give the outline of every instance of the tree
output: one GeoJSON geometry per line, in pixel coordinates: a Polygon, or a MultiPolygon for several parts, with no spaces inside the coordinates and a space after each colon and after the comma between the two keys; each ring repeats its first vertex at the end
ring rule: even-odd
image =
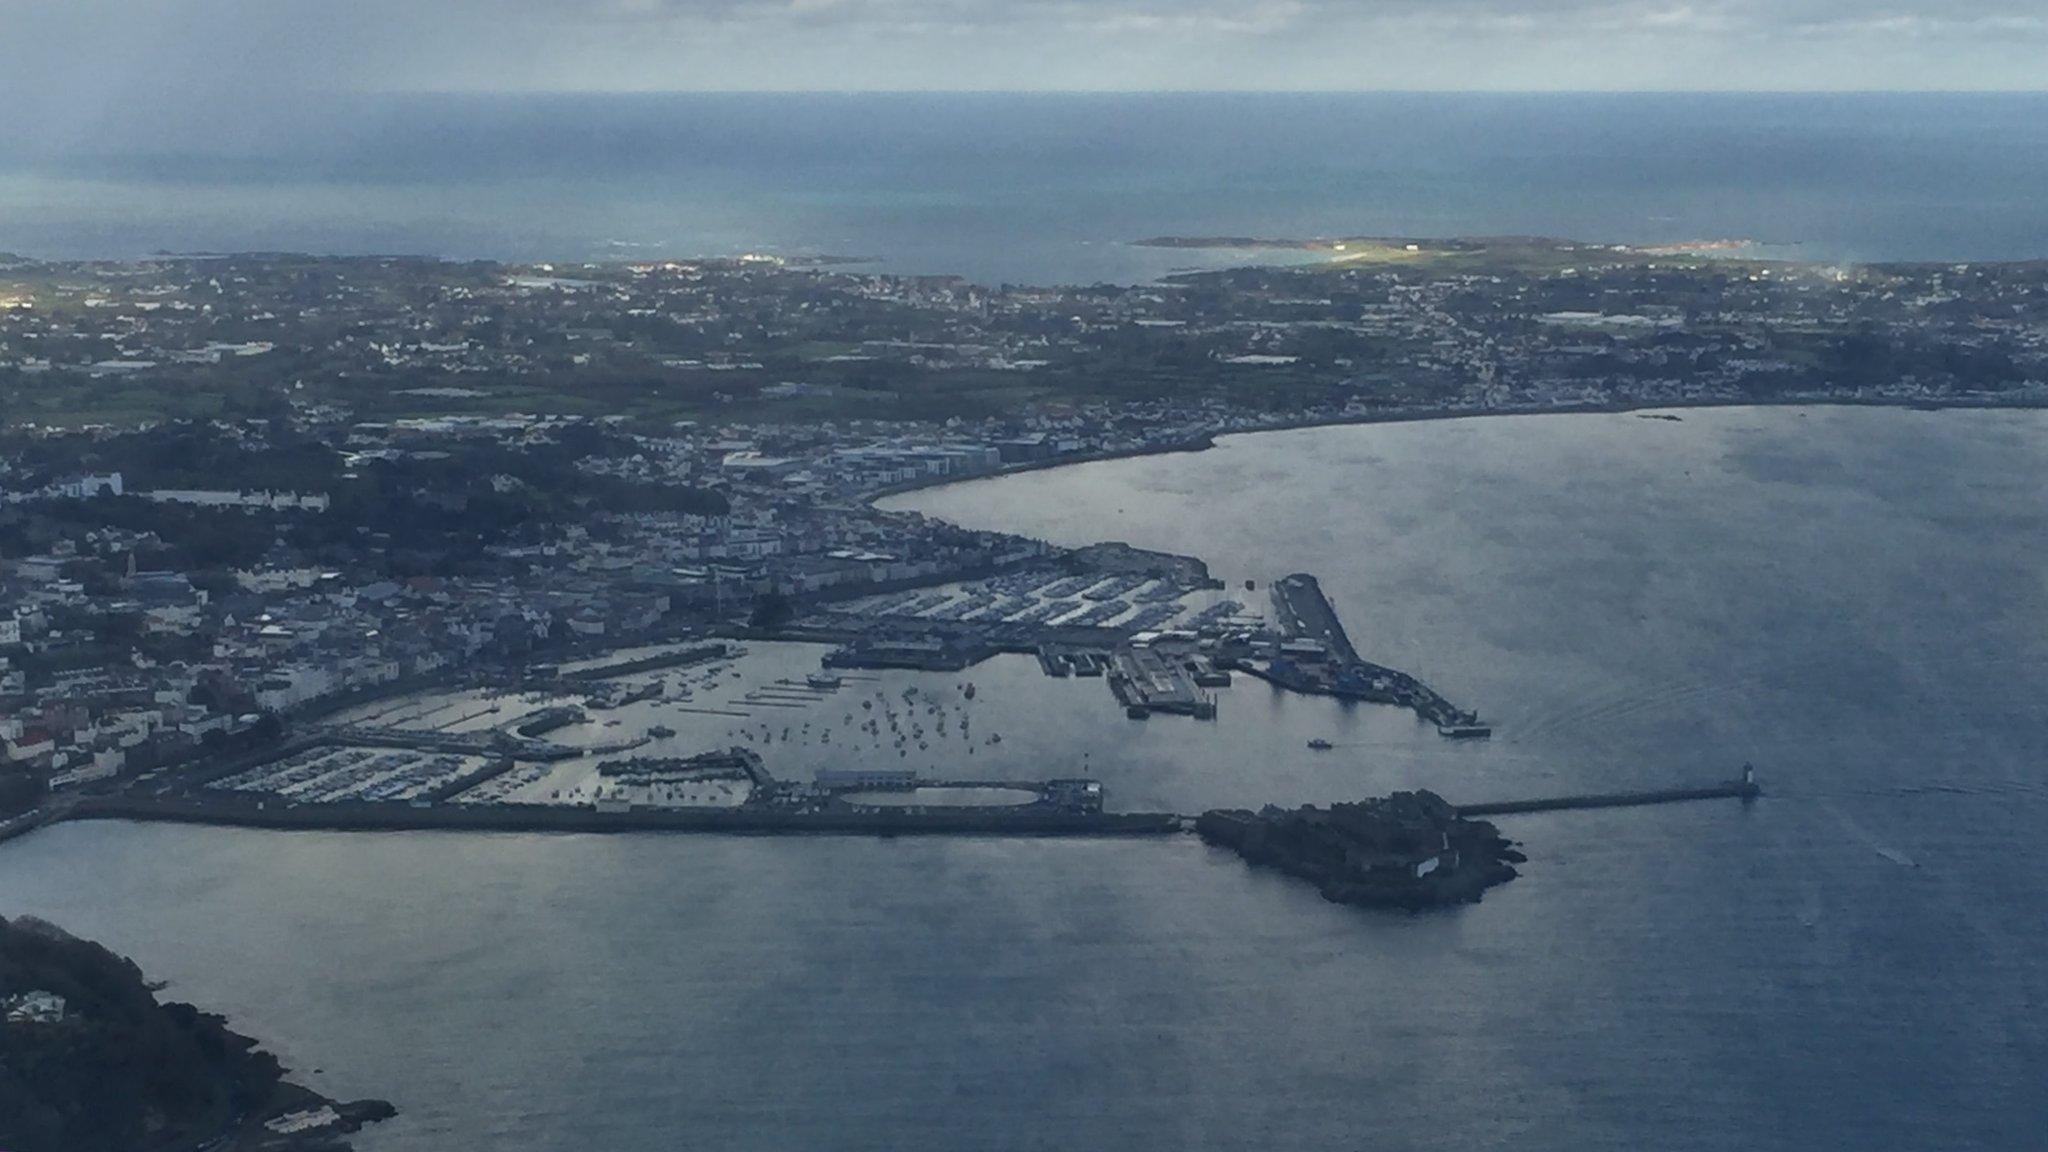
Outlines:
{"type": "Polygon", "coordinates": [[[777,630],[787,625],[795,616],[794,607],[789,598],[780,592],[770,591],[757,598],[754,602],[749,620],[751,627],[764,630],[777,630]]]}

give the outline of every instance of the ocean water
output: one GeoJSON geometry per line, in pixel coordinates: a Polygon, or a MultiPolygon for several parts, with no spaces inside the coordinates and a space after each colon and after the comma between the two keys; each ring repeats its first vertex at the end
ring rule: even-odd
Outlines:
{"type": "Polygon", "coordinates": [[[227,1013],[327,1092],[392,1097],[403,1113],[361,1140],[366,1152],[490,1149],[1515,1148],[1540,1151],[2036,1149],[2047,1126],[2048,866],[2037,846],[2048,811],[2048,589],[2039,554],[2048,533],[2048,414],[1775,408],[1687,411],[1678,423],[1619,415],[1493,418],[1234,436],[1208,452],[1094,464],[919,492],[897,504],[1070,542],[1117,538],[1199,554],[1231,581],[1318,572],[1364,652],[1415,671],[1499,725],[1490,743],[1446,743],[1397,710],[1288,699],[1250,682],[1226,690],[1219,722],[1124,721],[1100,686],[978,668],[977,720],[1054,763],[1087,758],[1128,806],[1338,799],[1424,783],[1457,800],[1717,779],[1753,759],[1770,791],[1763,801],[1501,819],[1532,857],[1523,876],[1473,907],[1414,917],[1345,909],[1197,843],[283,833],[108,824],[60,826],[0,848],[0,912],[44,914],[132,955],[175,994],[227,1013]],[[1317,732],[1340,737],[1329,754],[1302,747],[1317,732]]]}
{"type": "Polygon", "coordinates": [[[1245,254],[1136,249],[1128,241],[1161,234],[1281,236],[1538,234],[1634,243],[1747,238],[1771,254],[1825,260],[1982,260],[2048,256],[2048,95],[1549,95],[1405,94],[895,95],[425,96],[342,99],[205,116],[127,108],[121,120],[55,134],[27,118],[0,119],[0,249],[47,257],[131,257],[161,250],[289,250],[562,260],[768,252],[872,257],[871,268],[1037,283],[1147,280],[1178,268],[1245,261],[1245,254]]]}

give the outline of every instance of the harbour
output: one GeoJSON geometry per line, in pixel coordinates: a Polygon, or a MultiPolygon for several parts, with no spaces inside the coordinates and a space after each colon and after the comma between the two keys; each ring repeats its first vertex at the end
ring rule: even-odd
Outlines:
{"type": "MultiPolygon", "coordinates": [[[[804,781],[843,757],[841,714],[912,685],[971,705],[976,748],[919,763],[921,775],[1096,776],[1119,807],[1159,813],[1314,804],[1427,787],[1457,802],[1616,793],[1725,778],[1742,758],[1761,766],[1772,797],[1499,817],[1533,859],[1519,880],[1450,915],[1383,916],[1327,905],[1309,885],[1247,868],[1191,836],[785,835],[396,830],[391,835],[102,819],[66,821],[0,847],[7,903],[106,941],[187,998],[319,1060],[337,1095],[385,1092],[402,1108],[364,1152],[434,1152],[456,1131],[516,1152],[655,1147],[674,1139],[673,1097],[704,1140],[739,1149],[863,1140],[945,1146],[959,1134],[936,1117],[964,1090],[997,1124],[1076,1147],[1178,1148],[1197,1141],[1339,1148],[1369,1128],[1395,1146],[1519,1144],[1536,1152],[1707,1149],[1733,1132],[1754,1149],[1992,1147],[2029,1125],[2041,949],[2022,908],[2042,886],[2034,741],[1997,725],[2038,723],[2036,634],[2009,623],[2038,615],[2032,416],[1747,410],[1665,423],[1603,417],[1446,423],[1225,439],[1214,453],[1012,478],[949,514],[1049,536],[1118,534],[1207,555],[1230,581],[1315,571],[1358,646],[1496,721],[1492,741],[1446,740],[1405,710],[1283,691],[1241,674],[1217,722],[1125,720],[1100,681],[1045,677],[1033,654],[999,655],[960,674],[890,671],[806,712],[770,717],[778,775],[804,781]],[[1412,510],[1370,503],[1338,534],[1298,514],[1360,486],[1424,493],[1412,510]],[[1812,531],[1777,537],[1756,526],[1791,502],[1812,531]],[[1964,548],[1964,528],[2017,515],[2018,529],[1964,548]],[[1741,1102],[1707,1128],[1685,1101],[1741,1102]],[[1472,1105],[1473,1082],[1500,1086],[1491,1105],[1472,1105]]],[[[675,702],[628,705],[620,727],[570,726],[549,737],[567,744],[662,722],[680,735],[629,755],[682,755],[722,744],[743,717],[692,715],[675,702]]],[[[822,647],[749,642],[744,684],[803,679],[822,647]]],[[[691,675],[696,700],[725,711],[744,681],[691,675]]],[[[565,760],[540,794],[586,770],[565,760]]]]}

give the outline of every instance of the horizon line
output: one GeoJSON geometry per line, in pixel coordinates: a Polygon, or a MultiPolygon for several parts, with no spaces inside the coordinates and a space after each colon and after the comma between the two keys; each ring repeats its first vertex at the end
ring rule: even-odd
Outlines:
{"type": "Polygon", "coordinates": [[[1376,88],[1301,87],[1297,88],[975,88],[946,87],[862,88],[406,88],[333,90],[340,94],[367,96],[392,95],[472,96],[651,96],[676,95],[832,96],[933,95],[991,96],[1179,96],[1212,95],[1242,96],[1341,95],[1601,96],[1658,95],[1755,96],[2048,96],[2048,84],[2030,88],[1692,88],[1688,87],[1590,88],[1463,88],[1441,87],[1376,88]]]}

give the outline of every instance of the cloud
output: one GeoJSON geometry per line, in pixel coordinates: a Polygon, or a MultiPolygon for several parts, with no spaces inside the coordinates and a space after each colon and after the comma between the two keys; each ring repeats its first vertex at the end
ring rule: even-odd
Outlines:
{"type": "Polygon", "coordinates": [[[2048,77],[2048,0],[342,0],[0,0],[0,97],[15,114],[0,123],[0,141],[60,144],[117,133],[123,126],[224,138],[302,116],[308,105],[341,93],[416,90],[1074,88],[1877,88],[2040,87],[2048,77]]]}

